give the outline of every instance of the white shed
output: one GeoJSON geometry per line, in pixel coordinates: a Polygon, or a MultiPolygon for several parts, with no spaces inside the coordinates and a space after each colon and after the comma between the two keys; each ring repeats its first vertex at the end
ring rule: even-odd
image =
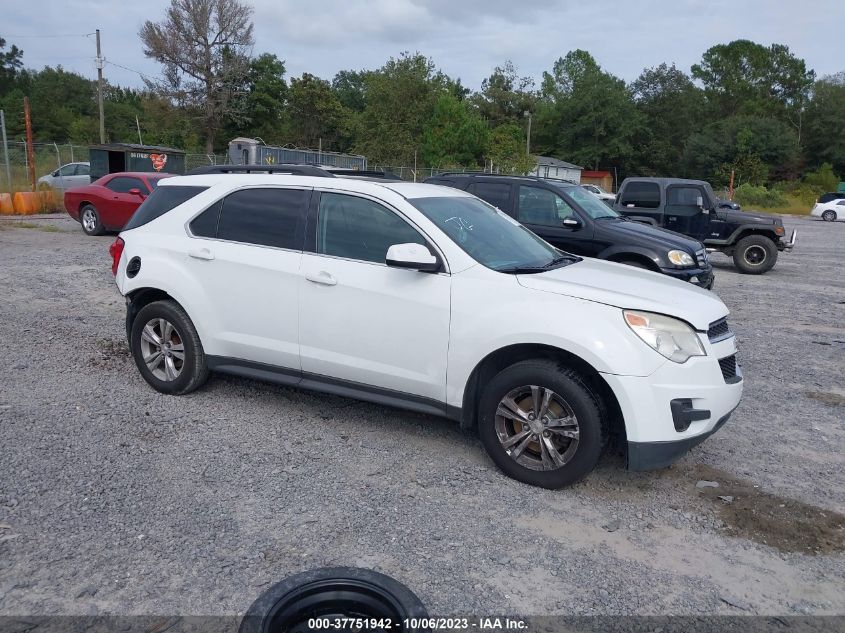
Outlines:
{"type": "Polygon", "coordinates": [[[539,156],[537,164],[534,170],[530,174],[544,178],[555,178],[569,180],[575,183],[580,183],[582,167],[550,157],[539,156]]]}

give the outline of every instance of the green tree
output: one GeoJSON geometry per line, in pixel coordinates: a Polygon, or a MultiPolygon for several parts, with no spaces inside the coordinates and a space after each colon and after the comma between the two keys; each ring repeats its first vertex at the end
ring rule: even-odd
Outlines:
{"type": "Polygon", "coordinates": [[[23,56],[23,50],[19,49],[16,45],[12,45],[6,51],[6,40],[0,36],[0,96],[6,94],[13,86],[14,82],[23,66],[22,58],[23,56]]]}
{"type": "Polygon", "coordinates": [[[509,59],[501,67],[496,67],[491,75],[482,81],[481,90],[470,97],[473,103],[478,109],[482,117],[489,121],[490,125],[494,127],[506,123],[523,121],[525,111],[533,112],[536,99],[536,94],[534,90],[534,80],[529,77],[519,76],[517,69],[509,59]]]}
{"type": "Polygon", "coordinates": [[[249,69],[244,84],[243,93],[239,95],[240,106],[235,108],[237,115],[233,120],[228,121],[225,130],[228,138],[239,136],[259,137],[268,143],[280,143],[284,132],[286,101],[288,97],[288,88],[285,78],[286,69],[284,61],[273,54],[263,53],[249,62],[249,69]]]}
{"type": "Polygon", "coordinates": [[[796,132],[789,124],[776,119],[748,116],[736,116],[714,122],[706,126],[702,131],[691,135],[686,144],[684,155],[685,175],[714,181],[721,185],[728,183],[731,167],[743,170],[736,174],[742,181],[760,185],[765,179],[795,179],[800,157],[796,132]]]}
{"type": "Polygon", "coordinates": [[[293,78],[290,85],[288,106],[289,136],[292,142],[299,146],[316,148],[320,144],[327,149],[337,149],[347,132],[345,125],[346,120],[345,111],[328,81],[304,73],[301,78],[293,78]]]}
{"type": "Polygon", "coordinates": [[[845,174],[845,70],[836,75],[823,78],[814,85],[812,99],[807,106],[804,144],[810,165],[817,166],[824,162],[830,163],[838,174],[845,174]]]}
{"type": "Polygon", "coordinates": [[[491,133],[487,155],[487,159],[492,162],[493,170],[502,173],[524,174],[534,169],[536,162],[534,158],[526,153],[525,140],[525,132],[518,123],[506,123],[493,129],[491,133]]]}
{"type": "Polygon", "coordinates": [[[466,101],[461,101],[450,93],[439,95],[431,117],[424,127],[420,151],[421,156],[427,165],[435,167],[476,166],[482,161],[487,145],[489,132],[486,124],[466,101]]]}
{"type": "Polygon", "coordinates": [[[633,154],[632,142],[641,125],[641,116],[624,81],[602,70],[592,56],[586,51],[576,50],[557,60],[551,73],[543,72],[542,101],[538,106],[536,145],[540,150],[569,161],[596,169],[618,164],[629,159],[633,154]]]}
{"type": "Polygon", "coordinates": [[[411,165],[421,140],[424,127],[430,120],[438,97],[449,90],[451,85],[447,77],[435,69],[434,62],[419,53],[412,54],[405,52],[398,58],[392,58],[379,70],[368,74],[366,78],[366,106],[360,120],[363,132],[356,142],[356,149],[366,155],[374,164],[399,165],[411,165]]]}
{"type": "Polygon", "coordinates": [[[367,101],[367,78],[370,72],[364,70],[360,71],[344,70],[340,70],[335,76],[332,81],[332,88],[341,104],[350,110],[356,112],[361,112],[365,109],[367,101]]]}
{"type": "Polygon", "coordinates": [[[691,130],[698,129],[705,123],[706,115],[702,92],[682,70],[664,63],[654,68],[646,68],[630,86],[637,108],[643,116],[643,124],[634,141],[636,155],[632,166],[640,175],[675,176],[682,159],[684,144],[691,130]]]}
{"type": "Polygon", "coordinates": [[[768,47],[748,40],[737,40],[726,44],[713,46],[704,53],[701,62],[692,66],[692,76],[702,82],[706,94],[721,116],[725,117],[743,114],[761,116],[774,116],[790,122],[796,130],[800,141],[803,124],[803,113],[815,76],[814,71],[806,69],[805,61],[793,55],[787,46],[775,43],[768,47]]]}

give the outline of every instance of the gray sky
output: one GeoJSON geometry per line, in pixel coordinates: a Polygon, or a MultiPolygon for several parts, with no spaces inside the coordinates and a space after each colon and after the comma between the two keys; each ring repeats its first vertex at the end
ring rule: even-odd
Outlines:
{"type": "MultiPolygon", "coordinates": [[[[340,69],[376,68],[404,50],[419,51],[432,58],[440,69],[475,90],[494,67],[511,58],[521,73],[539,79],[557,58],[578,47],[588,50],[605,69],[628,81],[635,79],[644,68],[672,61],[687,72],[709,46],[742,38],[765,44],[784,43],[821,76],[845,70],[845,52],[842,25],[845,20],[845,0],[632,0],[624,1],[596,0],[525,2],[514,0],[330,0],[326,2],[287,0],[247,0],[255,9],[255,53],[270,52],[286,61],[289,76],[308,72],[329,79],[340,69]]],[[[94,36],[83,36],[100,27],[108,80],[121,85],[142,86],[139,72],[155,77],[159,66],[144,57],[137,33],[145,19],[160,20],[170,0],[30,0],[3,8],[0,35],[24,50],[25,65],[36,68],[57,64],[94,78],[94,36]]]]}

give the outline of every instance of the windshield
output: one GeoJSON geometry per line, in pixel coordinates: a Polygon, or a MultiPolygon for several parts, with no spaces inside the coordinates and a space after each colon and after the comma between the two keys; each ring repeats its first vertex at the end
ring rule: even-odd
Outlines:
{"type": "Polygon", "coordinates": [[[483,265],[496,271],[513,273],[522,272],[526,269],[547,269],[580,260],[573,256],[562,256],[562,253],[527,229],[503,212],[474,197],[428,197],[408,200],[471,257],[483,265]]]}
{"type": "Polygon", "coordinates": [[[563,190],[563,195],[571,200],[592,218],[596,219],[604,217],[621,217],[617,213],[594,194],[580,187],[571,187],[563,190]]]}

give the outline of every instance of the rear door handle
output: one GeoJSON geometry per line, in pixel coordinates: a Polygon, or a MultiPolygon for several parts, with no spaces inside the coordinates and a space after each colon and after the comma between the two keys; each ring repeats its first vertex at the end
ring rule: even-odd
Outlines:
{"type": "Polygon", "coordinates": [[[320,284],[329,286],[333,286],[337,284],[337,281],[335,277],[326,271],[320,271],[317,273],[309,273],[304,276],[309,281],[320,284]]]}
{"type": "Polygon", "coordinates": [[[212,252],[207,248],[201,248],[188,251],[188,255],[193,258],[204,260],[213,260],[214,256],[212,252]]]}

